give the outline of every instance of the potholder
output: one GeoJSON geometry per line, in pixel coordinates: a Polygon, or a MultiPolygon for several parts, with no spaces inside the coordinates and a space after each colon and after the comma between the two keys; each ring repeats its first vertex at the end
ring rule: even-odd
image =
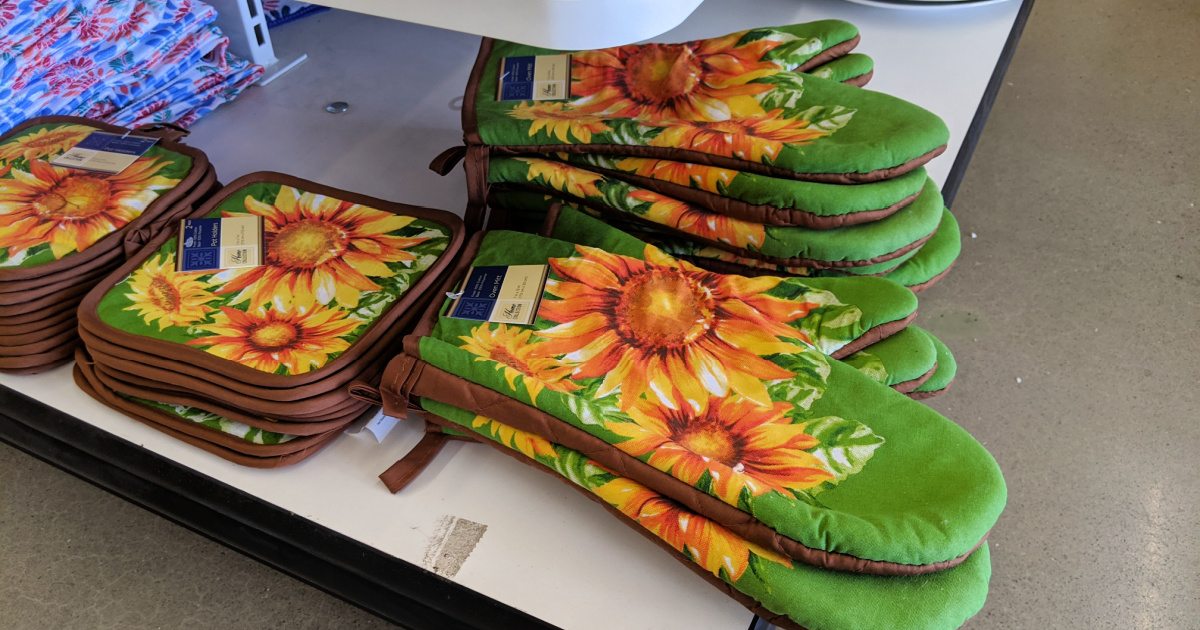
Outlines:
{"type": "Polygon", "coordinates": [[[424,398],[420,405],[431,412],[426,418],[556,476],[606,508],[611,513],[668,552],[695,573],[772,624],[790,630],[948,630],[959,627],[980,610],[986,598],[990,573],[990,560],[986,544],[958,567],[923,576],[889,577],[830,571],[796,562],[752,542],[684,505],[606,467],[580,452],[482,416],[424,398]]]}
{"type": "Polygon", "coordinates": [[[856,185],[829,184],[776,178],[704,165],[667,160],[614,156],[599,154],[563,154],[553,156],[567,162],[726,216],[767,225],[790,226],[825,229],[876,221],[893,213],[915,200],[924,188],[927,177],[924,167],[891,179],[856,185]]]}
{"type": "Polygon", "coordinates": [[[884,276],[908,287],[918,293],[931,287],[947,275],[961,252],[961,238],[960,229],[955,218],[948,209],[944,209],[941,221],[936,233],[920,249],[914,256],[884,276]]]}
{"type": "Polygon", "coordinates": [[[762,259],[778,265],[801,266],[826,269],[869,266],[893,260],[920,247],[936,231],[944,205],[936,185],[928,178],[917,198],[900,210],[874,222],[825,230],[817,230],[793,226],[770,226],[740,220],[605,176],[593,171],[551,160],[521,157],[493,159],[489,168],[489,183],[509,185],[517,189],[566,197],[598,211],[610,213],[630,221],[647,224],[745,257],[762,259]]]}
{"type": "MultiPolygon", "coordinates": [[[[781,29],[766,28],[683,44],[646,44],[572,53],[570,95],[566,101],[498,101],[500,62],[505,57],[558,54],[562,52],[485,38],[465,94],[463,117],[467,145],[486,146],[491,153],[565,152],[619,154],[700,163],[781,177],[847,183],[883,180],[917,168],[944,150],[949,134],[944,122],[930,112],[897,98],[782,68],[775,58],[790,54],[789,44],[779,45],[781,29]]],[[[484,168],[479,156],[468,157],[468,168],[484,168]]]]}
{"type": "Polygon", "coordinates": [[[934,344],[937,354],[937,369],[933,375],[920,386],[908,395],[917,400],[934,397],[943,394],[949,389],[957,374],[957,362],[946,344],[930,333],[930,338],[934,344]]]}
{"type": "Polygon", "coordinates": [[[123,241],[136,231],[185,210],[209,190],[199,185],[208,177],[214,178],[204,153],[164,138],[121,173],[111,175],[55,166],[49,163],[93,132],[128,133],[128,129],[81,118],[62,116],[49,116],[28,120],[0,138],[0,284],[37,279],[66,278],[93,270],[111,260],[112,252],[123,249],[123,241]]]}
{"type": "Polygon", "coordinates": [[[521,264],[550,260],[553,272],[533,329],[509,329],[441,316],[445,303],[429,312],[383,377],[382,398],[394,410],[412,394],[463,406],[578,450],[730,527],[747,539],[806,562],[855,571],[908,574],[944,569],[964,560],[981,542],[1005,503],[1004,483],[994,459],[957,425],[815,350],[793,324],[802,321],[805,290],[792,279],[723,276],[702,271],[646,247],[644,260],[512,233],[484,234],[474,265],[521,264]]]}
{"type": "Polygon", "coordinates": [[[285,419],[331,414],[350,402],[342,386],[380,367],[381,359],[396,342],[458,250],[464,237],[461,219],[450,213],[374,199],[276,173],[255,173],[233,182],[189,216],[206,217],[258,215],[264,217],[265,265],[213,273],[186,274],[175,271],[177,229],[164,230],[85,298],[80,308],[81,335],[96,347],[96,356],[120,357],[125,372],[151,378],[253,412],[285,419]]]}

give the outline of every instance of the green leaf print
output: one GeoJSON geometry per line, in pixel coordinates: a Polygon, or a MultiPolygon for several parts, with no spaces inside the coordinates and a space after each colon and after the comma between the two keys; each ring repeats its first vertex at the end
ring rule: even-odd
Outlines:
{"type": "Polygon", "coordinates": [[[774,355],[770,360],[781,367],[792,372],[796,376],[768,385],[768,392],[773,400],[791,402],[796,408],[787,415],[804,418],[804,412],[811,408],[812,404],[823,396],[831,369],[826,356],[814,350],[807,350],[799,353],[774,355]]]}
{"type": "Polygon", "coordinates": [[[867,352],[859,351],[841,360],[861,373],[878,382],[886,384],[888,376],[887,370],[882,360],[878,357],[867,352]]]}
{"type": "Polygon", "coordinates": [[[825,490],[831,489],[849,476],[861,471],[877,449],[885,442],[884,438],[874,433],[870,427],[856,421],[834,416],[830,416],[811,421],[805,425],[805,431],[819,441],[819,445],[809,452],[822,461],[830,472],[834,475],[833,479],[807,490],[810,495],[816,495],[825,490]]]}

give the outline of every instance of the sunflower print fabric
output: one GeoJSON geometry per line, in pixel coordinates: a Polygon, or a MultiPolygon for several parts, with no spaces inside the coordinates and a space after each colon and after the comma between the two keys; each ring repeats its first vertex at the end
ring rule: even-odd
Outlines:
{"type": "Polygon", "coordinates": [[[191,170],[192,158],[155,146],[119,174],[105,174],[54,166],[51,162],[96,130],[86,125],[69,123],[52,123],[28,128],[0,142],[0,267],[31,267],[62,259],[73,253],[82,252],[139,217],[164,193],[174,188],[191,170]]]}
{"type": "Polygon", "coordinates": [[[184,274],[176,271],[176,239],[170,239],[125,280],[106,293],[99,306],[100,319],[120,330],[186,345],[263,372],[284,375],[302,374],[325,366],[352,345],[438,258],[449,244],[449,231],[438,223],[399,215],[278,184],[260,183],[247,186],[229,197],[209,217],[259,215],[264,221],[265,261],[260,267],[184,274]]]}

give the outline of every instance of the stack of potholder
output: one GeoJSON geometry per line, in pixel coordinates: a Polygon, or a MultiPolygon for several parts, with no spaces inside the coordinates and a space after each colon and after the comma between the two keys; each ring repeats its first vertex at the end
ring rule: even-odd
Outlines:
{"type": "Polygon", "coordinates": [[[264,265],[249,268],[187,273],[177,271],[178,225],[167,226],[84,298],[78,313],[84,347],[77,352],[76,382],[97,400],[157,429],[237,463],[257,467],[276,467],[298,462],[332,441],[346,425],[371,407],[350,397],[345,386],[352,380],[377,381],[387,358],[394,353],[410,319],[421,310],[461,245],[465,233],[460,219],[450,213],[375,199],[275,173],[255,173],[236,180],[186,217],[263,217],[264,265]]]}
{"type": "MultiPolygon", "coordinates": [[[[983,606],[990,570],[984,540],[1006,503],[1005,483],[995,462],[983,447],[953,422],[830,357],[862,342],[903,335],[913,294],[889,280],[860,277],[820,279],[734,276],[705,271],[577,214],[559,218],[559,237],[581,228],[596,247],[504,230],[474,236],[438,294],[454,291],[472,266],[547,264],[551,270],[534,325],[522,327],[452,318],[446,298],[435,301],[389,365],[379,388],[353,385],[354,394],[383,404],[388,415],[422,417],[457,437],[480,441],[566,480],[651,538],[698,574],[767,620],[790,630],[955,629],[983,606]]],[[[432,456],[448,435],[427,427],[427,440],[383,477],[393,489],[401,488],[432,456]]]]}
{"type": "MultiPolygon", "coordinates": [[[[840,21],[824,21],[791,26],[763,28],[680,44],[643,44],[569,53],[571,80],[565,100],[501,100],[502,64],[512,58],[565,53],[486,39],[470,78],[463,108],[466,166],[472,206],[467,223],[481,215],[485,199],[495,211],[493,225],[516,225],[511,217],[543,214],[552,202],[562,201],[586,208],[613,224],[637,227],[667,251],[702,264],[711,259],[721,269],[745,268],[752,273],[807,275],[892,275],[908,286],[923,289],[947,270],[958,248],[952,220],[923,165],[945,150],[949,130],[937,116],[911,103],[850,84],[870,77],[870,58],[846,54],[859,39],[854,26],[840,21]],[[946,238],[931,242],[942,225],[946,238]]],[[[433,167],[443,173],[457,155],[447,153],[433,167]]]]}
{"type": "Polygon", "coordinates": [[[228,40],[215,25],[216,11],[199,0],[138,0],[115,2],[108,0],[13,0],[0,3],[0,133],[29,118],[46,115],[77,115],[121,125],[134,125],[149,122],[170,122],[186,126],[220,104],[233,99],[262,74],[263,68],[227,53],[228,40]]]}
{"type": "Polygon", "coordinates": [[[38,373],[69,361],[77,341],[76,310],[84,293],[144,243],[147,236],[176,219],[219,187],[214,170],[202,152],[164,138],[180,138],[183,134],[171,128],[141,129],[134,133],[155,135],[163,139],[117,175],[54,166],[51,162],[95,131],[126,134],[128,129],[75,117],[44,117],[31,120],[0,136],[0,371],[11,373],[38,373]]]}

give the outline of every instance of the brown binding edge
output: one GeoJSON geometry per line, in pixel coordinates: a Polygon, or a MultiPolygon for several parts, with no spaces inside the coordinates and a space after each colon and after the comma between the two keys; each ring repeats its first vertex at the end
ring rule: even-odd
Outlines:
{"type": "Polygon", "coordinates": [[[73,339],[56,348],[44,352],[17,357],[0,357],[0,372],[16,374],[27,374],[45,371],[69,361],[79,343],[78,339],[73,339]]]}
{"type": "MultiPolygon", "coordinates": [[[[922,237],[891,252],[867,259],[834,261],[821,260],[806,258],[778,258],[705,238],[665,225],[657,223],[633,214],[607,207],[592,200],[573,197],[559,191],[549,191],[553,197],[560,198],[570,197],[569,201],[579,204],[629,223],[655,228],[665,233],[671,234],[726,251],[738,256],[760,260],[777,265],[830,270],[870,266],[896,259],[921,246],[933,236],[937,229],[922,237]]],[[[546,194],[548,190],[535,185],[507,183],[492,185],[492,191],[497,193],[510,192],[528,192],[546,194]]]]}
{"type": "Polygon", "coordinates": [[[956,263],[956,259],[953,263],[944,270],[928,280],[924,282],[907,287],[915,293],[919,293],[933,286],[943,279],[949,273],[956,263]]]}
{"type": "Polygon", "coordinates": [[[934,364],[927,372],[916,378],[891,385],[890,387],[900,393],[907,394],[918,388],[931,378],[937,370],[936,360],[934,364]]]}
{"type": "MultiPolygon", "coordinates": [[[[211,168],[211,164],[205,154],[197,149],[162,138],[156,145],[168,150],[192,158],[192,167],[188,174],[172,189],[157,197],[143,213],[119,229],[109,233],[82,252],[76,252],[58,260],[27,268],[7,268],[0,271],[0,281],[19,280],[38,278],[51,273],[76,268],[105,253],[111,245],[122,241],[125,235],[152,221],[160,214],[176,204],[180,199],[193,190],[211,168]]],[[[14,137],[28,128],[42,124],[71,123],[87,126],[110,133],[123,133],[136,130],[76,116],[43,116],[28,120],[2,135],[4,139],[14,137]]]]}
{"type": "Polygon", "coordinates": [[[940,389],[920,392],[916,391],[906,394],[911,398],[915,400],[923,400],[939,396],[947,392],[951,387],[955,381],[953,378],[946,386],[940,389]]]}
{"type": "Polygon", "coordinates": [[[460,249],[465,236],[462,220],[453,213],[388,201],[338,189],[284,174],[269,172],[256,172],[241,177],[225,187],[188,216],[197,217],[206,215],[227,199],[252,183],[268,182],[288,186],[389,212],[439,223],[449,231],[449,243],[438,259],[408,291],[389,306],[347,350],[326,365],[302,374],[285,376],[266,373],[216,356],[199,349],[126,332],[107,325],[98,315],[97,308],[104,295],[141,265],[148,256],[176,234],[178,228],[165,230],[146,244],[138,253],[92,289],[84,298],[79,310],[81,326],[113,343],[154,356],[174,357],[203,369],[221,374],[254,387],[287,389],[322,380],[355,360],[378,342],[423,297],[430,287],[438,283],[440,276],[460,249]]]}
{"type": "Polygon", "coordinates": [[[388,490],[394,494],[406,487],[424,471],[449,441],[461,441],[470,440],[467,437],[445,433],[440,425],[425,422],[425,432],[419,442],[407,453],[386,470],[378,476],[388,490]]]}

